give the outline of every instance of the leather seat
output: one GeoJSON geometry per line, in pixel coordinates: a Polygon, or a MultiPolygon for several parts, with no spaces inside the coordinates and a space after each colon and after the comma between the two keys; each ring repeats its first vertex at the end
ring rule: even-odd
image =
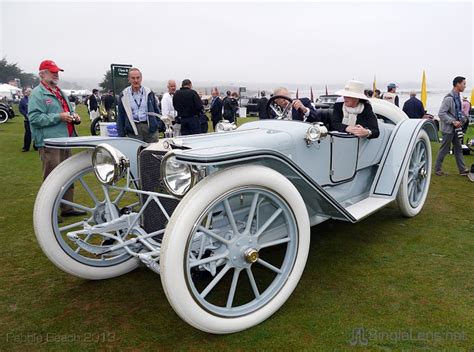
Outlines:
{"type": "Polygon", "coordinates": [[[322,108],[324,109],[316,109],[316,111],[321,122],[323,122],[326,127],[328,128],[330,127],[330,123],[333,112],[333,109],[331,108],[326,109],[322,108]]]}

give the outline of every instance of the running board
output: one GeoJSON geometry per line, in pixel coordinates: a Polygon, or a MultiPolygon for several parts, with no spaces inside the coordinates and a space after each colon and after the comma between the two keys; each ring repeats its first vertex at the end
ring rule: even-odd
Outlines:
{"type": "Polygon", "coordinates": [[[380,209],[393,201],[393,199],[387,198],[369,197],[357,203],[350,205],[345,209],[358,221],[359,221],[380,209]]]}

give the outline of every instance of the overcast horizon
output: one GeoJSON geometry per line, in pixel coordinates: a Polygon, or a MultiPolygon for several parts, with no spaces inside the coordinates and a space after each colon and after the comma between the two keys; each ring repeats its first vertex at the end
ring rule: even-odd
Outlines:
{"type": "Polygon", "coordinates": [[[296,85],[319,86],[341,84],[350,79],[359,79],[370,88],[375,74],[378,86],[383,87],[389,82],[421,82],[422,70],[426,71],[429,88],[449,87],[453,77],[460,74],[468,78],[468,87],[473,86],[473,2],[365,2],[265,3],[149,2],[27,2],[0,1],[0,56],[17,63],[26,72],[37,73],[39,62],[45,59],[52,59],[66,71],[59,77],[65,81],[100,82],[112,63],[132,64],[142,70],[145,82],[161,82],[173,78],[179,81],[185,78],[198,82],[247,83],[252,86],[291,83],[296,85]]]}

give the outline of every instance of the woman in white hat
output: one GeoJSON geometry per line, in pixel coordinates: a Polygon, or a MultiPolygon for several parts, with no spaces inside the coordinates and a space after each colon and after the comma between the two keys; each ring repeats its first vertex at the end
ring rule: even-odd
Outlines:
{"type": "Polygon", "coordinates": [[[337,91],[335,94],[343,96],[344,102],[335,103],[333,114],[331,120],[331,129],[337,131],[350,133],[358,137],[369,138],[376,138],[379,136],[379,132],[377,118],[373,112],[371,105],[364,94],[364,86],[362,82],[354,81],[349,81],[345,86],[343,90],[337,91]]]}

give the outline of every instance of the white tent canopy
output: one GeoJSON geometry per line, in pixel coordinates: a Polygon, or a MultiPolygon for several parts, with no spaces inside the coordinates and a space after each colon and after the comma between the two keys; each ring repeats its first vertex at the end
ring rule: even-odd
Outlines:
{"type": "Polygon", "coordinates": [[[0,84],[0,96],[4,96],[11,99],[13,98],[13,94],[17,94],[17,93],[21,92],[21,89],[16,87],[12,85],[6,84],[0,84]]]}
{"type": "Polygon", "coordinates": [[[81,90],[77,89],[73,90],[66,89],[62,89],[63,92],[68,96],[69,96],[72,94],[78,96],[85,96],[90,95],[93,93],[89,90],[85,90],[83,89],[81,90]]]}

